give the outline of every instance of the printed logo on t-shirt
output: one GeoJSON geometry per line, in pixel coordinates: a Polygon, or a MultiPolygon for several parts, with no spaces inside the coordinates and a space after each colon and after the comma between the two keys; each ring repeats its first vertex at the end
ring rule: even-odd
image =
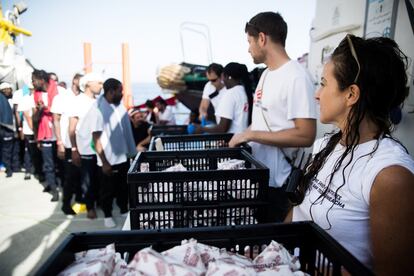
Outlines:
{"type": "Polygon", "coordinates": [[[244,105],[243,110],[243,112],[248,112],[249,106],[250,105],[246,102],[244,105]]]}
{"type": "Polygon", "coordinates": [[[259,90],[256,90],[254,98],[254,103],[259,102],[261,101],[262,95],[262,89],[257,89],[259,90]]]}
{"type": "MultiPolygon", "coordinates": [[[[335,195],[335,191],[331,190],[333,189],[328,188],[328,189],[324,196],[323,197],[335,205],[339,206],[339,207],[343,208],[346,206],[345,205],[342,201],[342,196],[338,194],[335,195]]],[[[326,189],[326,184],[319,180],[320,179],[313,178],[311,188],[315,190],[320,194],[322,195],[324,193],[326,189]]]]}
{"type": "Polygon", "coordinates": [[[262,89],[257,89],[254,96],[253,102],[256,107],[261,108],[262,108],[262,101],[261,103],[262,95],[262,89]]]}

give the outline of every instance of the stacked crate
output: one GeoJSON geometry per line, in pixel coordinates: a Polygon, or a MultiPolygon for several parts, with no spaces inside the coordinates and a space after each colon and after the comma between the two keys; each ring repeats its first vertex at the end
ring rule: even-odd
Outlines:
{"type": "MultiPolygon", "coordinates": [[[[196,150],[215,149],[224,148],[228,148],[229,142],[234,134],[228,133],[224,133],[222,134],[205,134],[183,135],[161,135],[153,136],[150,143],[149,147],[149,151],[156,151],[156,141],[160,140],[164,151],[196,150]]],[[[239,146],[251,153],[251,147],[246,143],[244,143],[239,146]]]]}
{"type": "Polygon", "coordinates": [[[229,225],[257,224],[257,214],[265,212],[267,204],[267,195],[269,171],[262,163],[254,159],[249,152],[241,148],[220,148],[222,149],[198,150],[160,151],[149,151],[138,154],[130,168],[128,176],[131,229],[154,229],[229,225]],[[219,163],[231,159],[244,160],[245,169],[217,170],[219,163]],[[167,169],[178,164],[186,168],[186,171],[164,171],[167,169]]]}

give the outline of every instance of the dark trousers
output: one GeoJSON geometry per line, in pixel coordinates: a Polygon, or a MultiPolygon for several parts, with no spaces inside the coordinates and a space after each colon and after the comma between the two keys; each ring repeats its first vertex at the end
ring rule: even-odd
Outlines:
{"type": "Polygon", "coordinates": [[[31,137],[32,136],[32,139],[29,138],[29,135],[28,135],[25,135],[24,144],[24,156],[23,158],[24,162],[24,166],[26,173],[33,173],[33,169],[32,154],[31,152],[34,151],[30,148],[32,147],[36,147],[36,143],[33,138],[33,136],[33,135],[30,135],[31,137]]]}
{"type": "Polygon", "coordinates": [[[56,183],[55,162],[56,142],[54,141],[41,141],[41,151],[43,162],[43,167],[42,165],[43,172],[45,176],[47,186],[49,186],[53,192],[54,191],[55,191],[57,187],[56,183]]]}
{"type": "Polygon", "coordinates": [[[11,176],[13,172],[12,164],[13,162],[13,148],[14,132],[8,129],[1,126],[0,127],[0,137],[2,145],[2,161],[6,169],[6,175],[11,176]]]}
{"type": "Polygon", "coordinates": [[[80,168],[76,166],[72,162],[71,155],[71,151],[70,147],[65,149],[64,172],[63,193],[63,197],[62,202],[64,206],[70,206],[73,195],[74,193],[76,202],[83,202],[82,190],[81,187],[80,168]]]}
{"type": "Polygon", "coordinates": [[[98,199],[99,186],[99,168],[97,165],[97,160],[96,155],[81,155],[81,166],[80,170],[81,176],[81,186],[84,198],[84,201],[88,210],[95,209],[95,204],[98,199]]]}
{"type": "Polygon", "coordinates": [[[25,140],[26,144],[34,170],[34,174],[40,176],[40,178],[43,178],[43,174],[42,165],[43,161],[42,160],[42,156],[40,150],[37,146],[37,143],[35,139],[34,140],[34,135],[25,135],[25,140]]]}
{"type": "Polygon", "coordinates": [[[56,149],[54,153],[55,163],[55,167],[57,186],[63,187],[65,179],[65,161],[58,158],[57,157],[57,152],[56,149]]]}
{"type": "Polygon", "coordinates": [[[128,198],[127,175],[129,162],[125,162],[117,165],[112,166],[112,175],[109,176],[101,173],[101,193],[102,207],[105,217],[112,217],[112,209],[113,199],[116,198],[116,202],[119,208],[121,213],[126,213],[128,210],[128,198]]]}
{"type": "Polygon", "coordinates": [[[21,140],[18,138],[13,138],[12,143],[13,143],[12,148],[12,159],[11,167],[13,172],[20,172],[21,170],[21,163],[20,154],[21,140]]]}
{"type": "Polygon", "coordinates": [[[285,191],[287,185],[286,184],[281,187],[277,188],[269,187],[266,193],[265,198],[268,202],[267,208],[259,210],[256,217],[259,223],[278,222],[283,222],[285,218],[291,207],[291,204],[289,200],[285,191]]]}

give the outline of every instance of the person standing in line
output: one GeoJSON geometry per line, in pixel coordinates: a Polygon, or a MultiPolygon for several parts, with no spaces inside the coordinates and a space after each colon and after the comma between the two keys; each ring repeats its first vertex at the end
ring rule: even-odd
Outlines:
{"type": "MultiPolygon", "coordinates": [[[[75,194],[77,202],[83,202],[80,181],[80,169],[72,163],[71,150],[72,146],[69,135],[69,116],[70,110],[75,108],[74,103],[75,98],[80,92],[76,89],[71,89],[71,91],[61,92],[55,98],[51,110],[53,114],[54,124],[57,141],[57,156],[59,159],[64,161],[64,174],[62,186],[63,186],[62,211],[68,215],[75,215],[75,213],[71,206],[72,195],[75,194]]],[[[73,82],[78,82],[82,75],[76,74],[73,79],[73,82]]]]}
{"type": "Polygon", "coordinates": [[[12,86],[8,83],[4,82],[0,84],[0,135],[2,147],[2,162],[4,163],[6,170],[6,177],[11,177],[13,173],[12,166],[12,161],[13,141],[15,129],[15,125],[13,119],[14,113],[9,101],[12,97],[12,86]]]}
{"type": "Polygon", "coordinates": [[[253,93],[248,75],[247,67],[243,64],[232,62],[225,66],[222,76],[226,88],[224,92],[220,92],[222,95],[217,107],[215,114],[218,119],[217,125],[210,127],[211,126],[197,128],[196,132],[223,133],[241,133],[248,127],[251,121],[253,93]]]}
{"type": "MultiPolygon", "coordinates": [[[[211,103],[214,109],[214,112],[216,112],[220,99],[223,94],[223,90],[225,90],[225,86],[223,82],[221,77],[223,70],[223,66],[216,63],[211,63],[207,68],[206,76],[208,80],[204,87],[201,101],[199,107],[199,117],[200,121],[207,119],[208,115],[208,109],[211,103]]],[[[218,118],[215,118],[217,124],[218,122],[218,118]]]]}
{"type": "Polygon", "coordinates": [[[58,201],[59,197],[57,186],[55,168],[55,160],[56,140],[53,128],[53,117],[50,111],[54,99],[57,94],[57,84],[54,80],[50,79],[48,74],[43,70],[34,70],[32,74],[32,81],[34,89],[34,103],[33,116],[37,124],[35,133],[36,139],[40,145],[40,150],[42,155],[43,163],[42,169],[46,179],[46,185],[44,191],[50,191],[52,195],[51,201],[58,201]]]}
{"type": "Polygon", "coordinates": [[[99,186],[99,174],[96,155],[91,145],[92,141],[92,134],[85,121],[85,116],[92,107],[102,88],[103,79],[101,75],[93,72],[87,74],[79,80],[81,93],[74,99],[71,110],[69,112],[70,121],[69,122],[69,133],[70,141],[72,146],[71,151],[71,156],[73,164],[80,167],[82,192],[84,201],[87,209],[87,217],[90,219],[94,219],[97,217],[95,207],[98,198],[99,186]]]}
{"type": "MultiPolygon", "coordinates": [[[[13,112],[14,110],[14,120],[16,129],[13,141],[12,162],[12,168],[13,172],[20,172],[24,161],[24,138],[22,125],[23,119],[21,112],[18,111],[18,106],[21,102],[23,97],[23,93],[23,89],[19,89],[13,92],[11,101],[13,112]]],[[[28,91],[26,88],[24,91],[28,91]]]]}
{"type": "Polygon", "coordinates": [[[24,136],[26,152],[24,157],[25,161],[26,174],[25,178],[30,179],[30,175],[27,174],[27,169],[33,166],[34,171],[33,174],[40,182],[44,182],[45,179],[42,168],[42,158],[40,150],[37,144],[36,138],[34,133],[33,116],[33,109],[35,108],[34,99],[34,89],[32,84],[25,86],[28,88],[28,92],[23,93],[22,99],[16,110],[23,113],[23,120],[22,127],[24,136]],[[28,153],[28,157],[26,153],[28,153]]]}
{"type": "Polygon", "coordinates": [[[102,206],[105,216],[104,223],[105,227],[112,228],[117,226],[112,216],[112,211],[113,199],[116,198],[116,202],[120,209],[121,214],[126,215],[128,211],[128,197],[127,174],[129,167],[129,156],[136,153],[134,139],[128,114],[125,108],[121,103],[122,95],[122,83],[116,79],[110,78],[104,82],[103,86],[104,92],[103,96],[96,101],[86,116],[86,119],[90,124],[97,156],[98,158],[98,165],[101,169],[102,173],[101,184],[101,196],[102,206]]]}
{"type": "Polygon", "coordinates": [[[158,125],[175,125],[176,121],[175,120],[175,116],[174,114],[171,106],[167,105],[167,102],[163,99],[161,98],[157,100],[155,104],[158,110],[156,114],[157,122],[158,125]]]}
{"type": "Polygon", "coordinates": [[[316,102],[314,98],[314,85],[308,73],[297,61],[291,60],[285,49],[285,42],[287,34],[287,24],[279,13],[269,12],[262,12],[253,17],[245,26],[250,53],[255,64],[265,63],[267,68],[262,74],[255,92],[251,126],[245,131],[234,136],[229,143],[230,147],[245,142],[250,142],[254,157],[261,161],[268,167],[270,172],[268,196],[270,203],[266,218],[259,214],[258,219],[268,221],[283,221],[290,207],[290,203],[285,192],[287,179],[291,171],[291,166],[285,156],[292,158],[292,148],[311,146],[316,136],[316,102]]]}
{"type": "Polygon", "coordinates": [[[65,87],[61,85],[60,84],[59,79],[56,73],[52,72],[49,72],[48,74],[50,79],[54,80],[57,84],[58,94],[63,93],[67,92],[66,91],[66,87],[65,87]]]}
{"type": "MultiPolygon", "coordinates": [[[[64,183],[64,174],[65,174],[64,170],[65,164],[64,165],[64,160],[58,157],[56,151],[54,151],[54,155],[56,176],[58,186],[59,186],[63,187],[64,183]]],[[[57,87],[58,95],[62,94],[63,95],[67,95],[67,89],[59,85],[58,86],[59,80],[57,74],[53,72],[49,72],[48,74],[50,79],[55,81],[57,85],[57,87]]],[[[58,148],[58,146],[56,143],[56,148],[58,148]]]]}
{"type": "Polygon", "coordinates": [[[21,125],[23,137],[24,145],[24,161],[25,175],[24,179],[27,180],[31,179],[31,175],[33,171],[34,160],[33,162],[34,149],[37,148],[33,133],[32,118],[32,108],[34,107],[30,104],[34,102],[32,93],[33,87],[25,84],[21,90],[21,97],[17,105],[16,111],[21,114],[21,125]]]}

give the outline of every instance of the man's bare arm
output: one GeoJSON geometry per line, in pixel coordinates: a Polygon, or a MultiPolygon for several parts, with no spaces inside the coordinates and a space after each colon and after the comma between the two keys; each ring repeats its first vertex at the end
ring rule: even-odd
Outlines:
{"type": "Polygon", "coordinates": [[[315,139],[316,135],[316,119],[294,119],[295,126],[292,128],[279,131],[272,132],[268,131],[253,131],[249,129],[242,133],[235,135],[230,142],[230,146],[234,146],[241,143],[253,141],[259,143],[273,146],[282,147],[307,147],[312,145],[315,139]]]}

